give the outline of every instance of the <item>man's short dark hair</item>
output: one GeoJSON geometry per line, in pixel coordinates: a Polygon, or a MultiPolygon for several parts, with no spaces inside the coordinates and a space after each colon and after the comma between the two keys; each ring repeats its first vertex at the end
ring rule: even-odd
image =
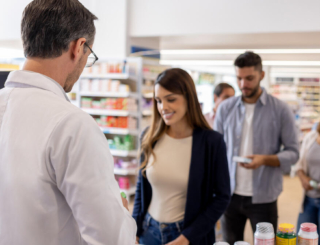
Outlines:
{"type": "Polygon", "coordinates": [[[77,0],[33,0],[24,10],[21,25],[21,32],[23,43],[25,57],[54,58],[61,56],[63,52],[67,51],[71,42],[83,37],[87,39],[87,44],[92,45],[94,40],[95,32],[94,20],[98,18],[94,15],[77,0]]]}
{"type": "Polygon", "coordinates": [[[262,61],[261,57],[253,52],[249,51],[246,52],[242,54],[237,57],[234,63],[235,66],[240,68],[249,67],[255,67],[256,70],[261,71],[262,71],[262,61]]]}
{"type": "Polygon", "coordinates": [[[230,85],[227,83],[220,83],[215,87],[214,92],[214,94],[218,97],[222,94],[224,89],[230,88],[234,90],[234,88],[230,85]]]}

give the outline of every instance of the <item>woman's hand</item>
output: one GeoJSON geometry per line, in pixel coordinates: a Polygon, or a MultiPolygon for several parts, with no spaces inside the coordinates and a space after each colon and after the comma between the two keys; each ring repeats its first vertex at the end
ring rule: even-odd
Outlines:
{"type": "Polygon", "coordinates": [[[178,238],[171,242],[165,245],[189,245],[189,241],[184,235],[180,235],[178,238]]]}
{"type": "Polygon", "coordinates": [[[310,186],[310,182],[311,178],[306,175],[302,170],[299,170],[298,173],[299,178],[303,187],[305,190],[306,191],[307,191],[314,189],[310,186]]]}
{"type": "Polygon", "coordinates": [[[123,197],[120,195],[122,200],[123,206],[129,211],[128,203],[127,199],[123,197]]]}

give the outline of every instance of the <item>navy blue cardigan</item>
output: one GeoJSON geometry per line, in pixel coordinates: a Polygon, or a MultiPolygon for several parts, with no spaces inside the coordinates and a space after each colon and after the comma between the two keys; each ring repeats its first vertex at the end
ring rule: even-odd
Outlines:
{"type": "MultiPolygon", "coordinates": [[[[230,184],[225,142],[222,135],[212,130],[200,129],[195,129],[193,133],[192,151],[187,196],[184,220],[184,226],[181,233],[189,240],[191,245],[212,245],[215,241],[214,225],[227,208],[230,200],[230,184]]],[[[136,221],[138,229],[137,234],[138,237],[143,234],[142,224],[152,198],[152,188],[147,178],[143,177],[140,169],[138,180],[133,213],[133,217],[136,221]]],[[[139,162],[142,162],[144,158],[143,153],[139,162]]]]}

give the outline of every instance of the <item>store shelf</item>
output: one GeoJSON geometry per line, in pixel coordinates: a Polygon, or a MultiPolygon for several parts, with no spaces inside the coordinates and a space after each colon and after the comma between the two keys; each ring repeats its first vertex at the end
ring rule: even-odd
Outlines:
{"type": "Polygon", "coordinates": [[[129,74],[115,73],[112,73],[108,74],[83,74],[82,73],[81,78],[86,79],[114,79],[123,80],[130,79],[134,79],[134,77],[133,76],[129,76],[129,74]]]}
{"type": "Polygon", "coordinates": [[[91,92],[87,91],[89,92],[80,92],[80,95],[86,97],[104,97],[121,98],[126,98],[131,97],[138,98],[138,94],[137,93],[125,92],[91,92]]]}
{"type": "Polygon", "coordinates": [[[113,156],[124,157],[137,157],[138,153],[136,150],[130,151],[118,150],[110,149],[110,151],[113,156]]]}
{"type": "Polygon", "coordinates": [[[113,134],[126,135],[130,134],[131,135],[137,135],[139,134],[138,130],[127,129],[123,128],[104,127],[100,127],[100,129],[101,129],[103,133],[108,134],[113,134]]]}
{"type": "Polygon", "coordinates": [[[136,191],[136,187],[134,185],[132,188],[131,186],[128,190],[122,189],[120,189],[120,192],[124,192],[127,196],[128,197],[134,195],[136,191]]]}
{"type": "Polygon", "coordinates": [[[151,109],[145,109],[147,110],[143,110],[142,113],[143,116],[151,116],[152,114],[152,113],[151,109]]]}
{"type": "Polygon", "coordinates": [[[153,92],[148,92],[150,93],[143,93],[143,97],[148,99],[152,99],[153,97],[153,92]]]}
{"type": "Polygon", "coordinates": [[[138,169],[134,168],[136,169],[128,169],[114,168],[114,174],[119,175],[136,175],[138,171],[138,169]]]}
{"type": "Polygon", "coordinates": [[[113,116],[137,116],[137,113],[135,112],[131,112],[123,110],[113,110],[97,109],[83,108],[81,109],[91,115],[96,115],[113,116]]]}

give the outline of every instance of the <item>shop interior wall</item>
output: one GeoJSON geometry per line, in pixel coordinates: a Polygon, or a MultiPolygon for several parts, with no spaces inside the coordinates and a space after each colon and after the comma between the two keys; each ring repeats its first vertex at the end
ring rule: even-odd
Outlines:
{"type": "MultiPolygon", "coordinates": [[[[129,49],[128,36],[128,15],[127,0],[80,0],[81,3],[96,15],[99,19],[96,23],[96,27],[97,31],[94,50],[100,58],[106,58],[110,57],[114,58],[127,57],[129,49]]],[[[12,0],[10,1],[1,1],[0,16],[0,47],[19,49],[22,49],[22,44],[20,34],[21,17],[24,9],[32,0],[12,0]]]]}
{"type": "Polygon", "coordinates": [[[320,15],[317,13],[320,8],[320,2],[316,0],[286,0],[282,1],[272,0],[265,1],[247,0],[238,1],[238,0],[221,1],[217,0],[187,0],[183,1],[177,0],[147,1],[143,0],[131,0],[130,7],[130,34],[132,37],[163,36],[175,36],[222,33],[228,34],[245,33],[257,33],[306,32],[320,31],[320,15]]]}

